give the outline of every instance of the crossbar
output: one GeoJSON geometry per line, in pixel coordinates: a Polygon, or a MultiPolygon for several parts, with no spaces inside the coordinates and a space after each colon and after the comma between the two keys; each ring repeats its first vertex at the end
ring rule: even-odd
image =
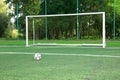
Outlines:
{"type": "Polygon", "coordinates": [[[62,16],[71,16],[84,15],[89,15],[100,14],[104,14],[106,12],[93,12],[89,13],[80,13],[68,14],[56,14],[44,15],[29,15],[25,17],[29,17],[32,18],[35,17],[55,17],[59,16],[57,17],[62,16]]]}

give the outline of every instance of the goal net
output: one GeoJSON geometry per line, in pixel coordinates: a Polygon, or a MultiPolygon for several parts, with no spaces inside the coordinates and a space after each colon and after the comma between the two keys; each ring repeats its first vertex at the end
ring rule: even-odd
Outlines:
{"type": "Polygon", "coordinates": [[[31,46],[39,45],[40,46],[45,46],[43,45],[52,46],[71,46],[99,46],[105,48],[106,44],[105,37],[105,12],[94,12],[90,13],[83,13],[67,14],[63,14],[45,15],[32,15],[26,16],[26,47],[31,46]]]}

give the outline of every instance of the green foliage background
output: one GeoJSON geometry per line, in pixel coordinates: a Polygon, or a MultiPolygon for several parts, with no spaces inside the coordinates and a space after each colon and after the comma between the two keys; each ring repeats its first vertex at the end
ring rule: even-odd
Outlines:
{"type": "MultiPolygon", "coordinates": [[[[76,2],[77,0],[46,0],[46,7],[45,6],[45,0],[6,0],[6,4],[7,3],[11,2],[12,5],[13,3],[15,7],[18,3],[19,7],[18,14],[22,13],[22,14],[19,18],[19,32],[25,34],[25,16],[30,15],[38,15],[45,14],[45,8],[48,8],[47,9],[47,14],[63,14],[76,13],[77,11],[77,4],[76,2]]],[[[79,13],[88,12],[106,12],[106,37],[110,39],[114,38],[113,37],[113,24],[114,18],[113,20],[114,14],[114,0],[78,0],[78,5],[79,10],[78,11],[79,13]]],[[[52,38],[59,39],[56,36],[62,36],[60,37],[61,39],[63,35],[66,38],[70,38],[69,35],[67,34],[71,34],[70,36],[73,36],[74,34],[73,30],[75,29],[76,30],[74,26],[76,26],[75,22],[72,23],[74,24],[68,24],[68,26],[63,26],[63,28],[58,27],[62,25],[59,25],[62,23],[63,25],[66,24],[63,19],[63,21],[59,22],[58,25],[59,26],[53,26],[56,24],[52,24],[56,22],[51,22],[51,25],[49,25],[53,27],[48,28],[49,31],[48,34],[52,33],[50,34],[52,35],[48,35],[49,40],[50,39],[54,39],[52,38]],[[61,35],[60,32],[65,33],[61,35]],[[59,34],[57,35],[55,36],[55,34],[59,34]],[[55,31],[57,32],[54,32],[55,31]]],[[[120,6],[119,8],[120,1],[118,0],[116,0],[116,27],[115,31],[116,31],[115,35],[118,39],[120,36],[120,25],[119,27],[120,21],[120,6]]],[[[37,32],[42,35],[37,36],[40,37],[42,39],[44,39],[45,31],[43,25],[44,20],[42,23],[40,20],[36,20],[35,22],[36,22],[37,29],[39,29],[41,33],[37,32]]],[[[93,24],[92,27],[97,26],[97,28],[98,29],[93,29],[91,30],[98,31],[96,30],[100,31],[99,26],[98,28],[100,22],[100,18],[96,18],[96,20],[92,19],[96,17],[92,17],[89,19],[95,20],[93,21],[97,23],[95,24],[93,24]]],[[[83,27],[89,18],[86,19],[86,17],[81,19],[84,19],[84,22],[83,22],[79,19],[81,25],[79,26],[82,27],[83,27]]],[[[80,33],[79,39],[82,36],[85,36],[85,32],[83,33],[80,33]],[[80,34],[84,34],[82,35],[80,34]]],[[[17,15],[17,11],[15,9],[15,14],[12,15],[15,16],[17,15]]],[[[69,22],[74,21],[74,19],[72,17],[69,22]]],[[[100,37],[101,34],[97,33],[98,34],[100,34],[96,36],[99,37],[100,37]]],[[[57,19],[53,19],[51,20],[57,21],[57,19]]],[[[84,31],[85,29],[83,28],[82,30],[84,31]]],[[[32,20],[29,22],[30,23],[31,23],[32,20]]],[[[48,22],[49,24],[49,19],[48,22]]],[[[91,34],[93,34],[92,32],[91,34]]],[[[95,32],[94,34],[96,34],[95,32]]]]}

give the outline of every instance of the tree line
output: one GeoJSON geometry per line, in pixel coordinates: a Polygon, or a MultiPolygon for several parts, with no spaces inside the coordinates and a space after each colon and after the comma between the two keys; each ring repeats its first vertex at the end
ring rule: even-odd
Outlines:
{"type": "MultiPolygon", "coordinates": [[[[18,14],[20,15],[18,20],[19,26],[19,32],[24,34],[23,39],[25,36],[25,16],[30,15],[36,15],[55,14],[65,14],[78,13],[97,12],[105,12],[106,14],[106,37],[110,39],[112,39],[114,34],[114,23],[113,25],[114,19],[114,0],[75,0],[36,0],[6,0],[6,4],[7,3],[11,2],[15,8],[15,12],[14,14],[10,14],[10,16],[15,16],[17,15],[16,6],[18,3],[18,14]]],[[[47,18],[47,34],[49,39],[60,39],[65,38],[63,39],[73,38],[71,39],[76,38],[77,34],[77,16],[74,16],[70,17],[59,17],[47,18]]],[[[86,38],[101,38],[102,34],[101,25],[102,27],[102,19],[100,15],[93,16],[91,15],[89,16],[78,16],[78,20],[79,24],[78,33],[79,39],[86,38]]],[[[35,21],[36,33],[38,33],[36,36],[37,38],[44,39],[46,34],[45,22],[45,18],[41,19],[34,19],[35,21]]],[[[119,38],[120,34],[120,25],[119,27],[120,21],[120,8],[118,4],[120,3],[120,1],[117,0],[116,5],[116,13],[115,21],[116,19],[115,28],[115,36],[119,38]]],[[[32,26],[32,19],[30,19],[29,22],[29,26],[32,26]]],[[[31,31],[32,32],[33,31],[29,30],[29,35],[31,31]]],[[[32,38],[32,33],[30,37],[32,38]]],[[[2,32],[1,36],[2,38],[2,34],[3,34],[2,32]]]]}

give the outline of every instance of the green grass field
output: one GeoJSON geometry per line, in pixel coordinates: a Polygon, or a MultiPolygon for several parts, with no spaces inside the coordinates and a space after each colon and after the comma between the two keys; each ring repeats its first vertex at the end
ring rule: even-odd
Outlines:
{"type": "MultiPolygon", "coordinates": [[[[119,45],[116,43],[120,43],[120,42],[110,42],[106,43],[109,45],[108,47],[104,49],[100,47],[77,47],[53,46],[41,46],[31,47],[25,48],[27,47],[23,46],[24,41],[19,43],[16,41],[17,42],[13,44],[21,44],[21,46],[18,46],[16,47],[9,44],[10,46],[0,47],[0,80],[120,80],[120,47],[115,45],[119,45]],[[43,58],[39,61],[36,61],[33,59],[34,55],[35,52],[40,53],[41,53],[42,57],[43,58]]],[[[6,44],[1,41],[0,43],[4,43],[0,45],[2,45],[6,44]]]]}
{"type": "MultiPolygon", "coordinates": [[[[88,43],[92,44],[90,43],[98,44],[102,42],[99,40],[40,40],[35,42],[42,43],[55,43],[62,44],[60,43],[65,44],[78,44],[85,43],[83,42],[90,44],[88,43]]],[[[26,45],[26,41],[24,40],[8,40],[2,39],[4,40],[0,40],[0,46],[25,46],[26,45]]],[[[114,41],[116,40],[108,40],[107,39],[106,44],[108,47],[110,46],[115,47],[120,47],[120,41],[118,40],[114,41]]],[[[32,43],[32,41],[29,42],[32,43]]]]}

